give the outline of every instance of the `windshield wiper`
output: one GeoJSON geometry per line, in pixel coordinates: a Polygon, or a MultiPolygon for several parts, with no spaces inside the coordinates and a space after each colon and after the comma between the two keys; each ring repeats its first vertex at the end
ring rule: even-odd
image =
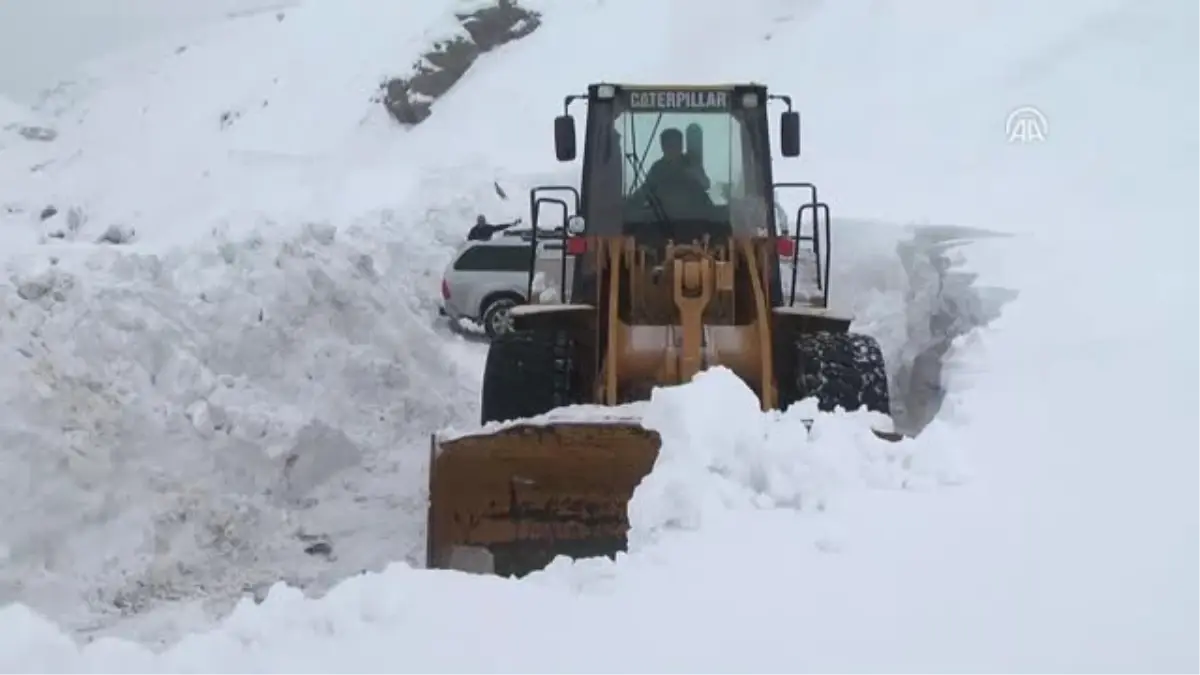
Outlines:
{"type": "MultiPolygon", "coordinates": [[[[647,202],[656,219],[655,223],[665,236],[672,228],[672,224],[664,205],[656,190],[652,187],[643,183],[634,191],[644,193],[647,202]]],[[[640,181],[640,174],[635,153],[627,153],[626,158],[635,172],[635,181],[640,181]]]]}
{"type": "MultiPolygon", "coordinates": [[[[657,225],[662,235],[668,238],[673,228],[664,206],[656,191],[644,183],[642,172],[642,167],[644,163],[644,157],[640,162],[636,152],[637,147],[636,126],[631,123],[630,128],[630,141],[633,152],[625,153],[624,157],[629,163],[634,173],[634,180],[635,192],[644,191],[648,203],[655,217],[657,225]]],[[[654,127],[651,131],[651,142],[662,118],[661,112],[654,127]]],[[[649,146],[649,141],[645,152],[648,154],[649,146]]]]}

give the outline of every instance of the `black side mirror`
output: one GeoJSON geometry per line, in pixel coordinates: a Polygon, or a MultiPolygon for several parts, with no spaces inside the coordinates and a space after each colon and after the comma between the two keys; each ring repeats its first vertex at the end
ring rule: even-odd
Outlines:
{"type": "Polygon", "coordinates": [[[571,115],[562,115],[555,118],[554,128],[556,156],[559,161],[564,162],[573,160],[576,156],[576,133],[574,119],[571,115]]]}
{"type": "Polygon", "coordinates": [[[796,157],[800,155],[800,119],[798,111],[788,111],[781,113],[780,123],[781,143],[781,152],[784,157],[796,157]]]}

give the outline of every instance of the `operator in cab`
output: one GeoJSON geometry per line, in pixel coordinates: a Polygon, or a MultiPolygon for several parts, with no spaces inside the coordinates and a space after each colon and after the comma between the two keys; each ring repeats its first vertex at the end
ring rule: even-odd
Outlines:
{"type": "Polygon", "coordinates": [[[708,193],[711,182],[700,163],[698,156],[692,156],[684,152],[683,134],[677,128],[669,128],[660,133],[660,144],[663,154],[649,169],[642,184],[630,196],[630,203],[662,210],[662,216],[673,220],[679,218],[687,219],[704,212],[713,205],[708,193]]]}
{"type": "Polygon", "coordinates": [[[645,184],[654,190],[659,186],[669,186],[685,181],[689,181],[706,192],[710,187],[710,180],[695,157],[690,156],[684,152],[683,132],[676,128],[667,128],[660,135],[660,146],[664,155],[652,165],[647,174],[645,184]]]}

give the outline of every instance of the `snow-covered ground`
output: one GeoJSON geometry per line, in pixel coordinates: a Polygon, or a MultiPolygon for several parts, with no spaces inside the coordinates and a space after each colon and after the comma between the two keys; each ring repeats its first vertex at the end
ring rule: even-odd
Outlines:
{"type": "Polygon", "coordinates": [[[288,8],[297,4],[291,0],[187,0],[167,4],[153,0],[103,0],[96,2],[80,2],[76,0],[40,0],[34,3],[7,2],[0,5],[0,25],[4,39],[0,44],[0,62],[6,65],[0,72],[0,91],[25,103],[36,102],[47,87],[59,81],[71,81],[77,77],[79,64],[135,42],[170,38],[202,25],[233,17],[288,8]]]}
{"type": "Polygon", "coordinates": [[[399,130],[370,99],[380,82],[450,29],[452,4],[309,0],[276,12],[172,20],[172,33],[109,56],[43,101],[19,92],[0,102],[0,223],[7,245],[0,291],[0,515],[0,669],[74,671],[775,671],[1199,671],[1197,305],[1197,6],[1184,2],[817,2],[684,0],[536,3],[546,21],[534,35],[485,55],[415,130],[399,130]],[[475,213],[520,216],[526,186],[570,179],[570,168],[553,164],[549,122],[563,96],[596,79],[656,81],[759,80],[793,94],[804,115],[805,158],[780,164],[778,179],[816,180],[835,212],[835,299],[884,344],[898,393],[922,434],[895,446],[877,441],[859,414],[820,415],[810,432],[800,422],[808,410],[762,415],[750,392],[721,370],[654,395],[643,414],[665,437],[661,460],[630,503],[632,551],[616,561],[560,562],[520,582],[420,569],[428,433],[473,422],[483,350],[438,328],[433,300],[441,267],[475,213]],[[1035,106],[1048,122],[1042,142],[1010,143],[1005,120],[1019,106],[1035,106]],[[54,141],[27,138],[20,125],[54,128],[54,141]]]}

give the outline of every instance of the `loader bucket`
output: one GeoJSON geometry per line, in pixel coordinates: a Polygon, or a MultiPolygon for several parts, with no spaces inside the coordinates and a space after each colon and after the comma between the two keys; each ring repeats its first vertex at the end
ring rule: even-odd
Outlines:
{"type": "Polygon", "coordinates": [[[627,506],[634,490],[654,465],[661,442],[659,434],[630,422],[612,423],[584,423],[522,424],[491,432],[440,440],[435,434],[431,446],[426,566],[519,577],[542,568],[560,554],[575,558],[612,556],[625,549],[628,527],[627,506]]]}

